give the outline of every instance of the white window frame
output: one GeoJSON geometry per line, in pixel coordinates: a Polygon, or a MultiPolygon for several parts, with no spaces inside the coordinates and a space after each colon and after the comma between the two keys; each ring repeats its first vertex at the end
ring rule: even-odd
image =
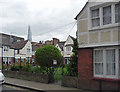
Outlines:
{"type": "MultiPolygon", "coordinates": [[[[120,12],[116,13],[115,11],[115,23],[119,23],[120,23],[120,21],[118,21],[116,22],[116,15],[120,16],[119,15],[120,12]]],[[[119,4],[120,6],[120,3],[116,3],[114,7],[115,9],[116,12],[116,5],[119,4]]],[[[118,19],[120,18],[119,16],[118,19]]]]}
{"type": "Polygon", "coordinates": [[[30,50],[32,49],[28,48],[27,49],[27,53],[28,53],[32,52],[30,50]]]}
{"type": "Polygon", "coordinates": [[[94,65],[95,62],[94,60],[93,62],[93,66],[94,66],[93,69],[94,77],[99,77],[102,78],[100,77],[107,78],[113,78],[118,79],[120,74],[119,73],[118,69],[119,71],[119,63],[118,65],[119,61],[118,59],[119,57],[119,51],[118,53],[119,49],[118,47],[108,47],[104,48],[106,47],[102,47],[100,48],[95,48],[93,52],[93,58],[95,58],[94,55],[95,57],[94,52],[97,50],[103,50],[103,75],[99,75],[95,74],[95,63],[94,65]],[[107,75],[106,71],[107,73],[106,68],[106,50],[109,50],[112,49],[110,50],[115,49],[115,61],[116,59],[115,63],[116,61],[115,67],[116,65],[115,70],[115,75],[107,75]]]}
{"type": "Polygon", "coordinates": [[[108,15],[104,15],[104,12],[103,12],[102,16],[103,14],[103,25],[107,25],[112,24],[112,7],[113,6],[110,5],[106,6],[102,8],[103,10],[104,11],[104,8],[110,7],[111,15],[107,14],[108,15]],[[107,18],[105,17],[110,17],[111,20],[110,23],[106,24],[104,24],[104,17],[107,18]]]}
{"type": "Polygon", "coordinates": [[[72,47],[70,46],[66,46],[66,52],[71,52],[72,51],[72,47]]]}
{"type": "Polygon", "coordinates": [[[93,27],[99,27],[100,25],[100,8],[95,9],[91,10],[91,18],[92,26],[93,27]],[[92,12],[93,14],[92,10],[93,12],[94,10],[98,10],[99,13],[97,17],[92,17],[92,12]],[[97,20],[95,19],[99,19],[99,25],[97,26],[93,26],[93,20],[97,20]]]}
{"type": "Polygon", "coordinates": [[[118,3],[106,3],[102,5],[97,6],[99,5],[95,6],[89,7],[88,12],[89,13],[88,16],[89,17],[88,22],[89,23],[88,28],[89,31],[102,29],[105,28],[106,28],[110,27],[108,28],[113,27],[118,27],[119,25],[118,26],[119,22],[117,23],[115,23],[115,5],[118,3]],[[103,25],[103,8],[108,6],[111,6],[111,23],[109,24],[103,25]],[[100,22],[100,26],[94,27],[92,27],[92,15],[91,17],[92,13],[91,15],[92,10],[98,9],[99,8],[100,22]]]}

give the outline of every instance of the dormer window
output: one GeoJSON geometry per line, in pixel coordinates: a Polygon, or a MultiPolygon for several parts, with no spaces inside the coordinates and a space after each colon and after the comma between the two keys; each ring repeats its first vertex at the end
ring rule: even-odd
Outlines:
{"type": "Polygon", "coordinates": [[[92,27],[95,27],[100,26],[100,18],[99,13],[99,9],[94,9],[96,10],[92,10],[92,27]]]}
{"type": "Polygon", "coordinates": [[[108,7],[104,7],[103,10],[103,25],[110,24],[111,24],[111,19],[112,21],[111,14],[111,6],[106,6],[108,7]]]}

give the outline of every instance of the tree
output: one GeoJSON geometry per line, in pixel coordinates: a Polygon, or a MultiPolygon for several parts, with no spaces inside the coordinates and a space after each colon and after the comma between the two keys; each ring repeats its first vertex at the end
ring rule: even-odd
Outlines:
{"type": "Polygon", "coordinates": [[[71,76],[77,76],[78,74],[78,56],[77,58],[78,54],[77,52],[78,48],[78,44],[77,39],[72,40],[74,41],[73,50],[72,51],[73,53],[69,60],[70,62],[67,66],[68,75],[71,76]]]}
{"type": "Polygon", "coordinates": [[[62,60],[62,56],[60,52],[55,46],[51,45],[45,45],[45,46],[38,49],[35,54],[35,60],[37,63],[38,64],[42,67],[52,67],[53,65],[53,60],[57,60],[57,65],[61,65],[60,64],[62,60]]]}

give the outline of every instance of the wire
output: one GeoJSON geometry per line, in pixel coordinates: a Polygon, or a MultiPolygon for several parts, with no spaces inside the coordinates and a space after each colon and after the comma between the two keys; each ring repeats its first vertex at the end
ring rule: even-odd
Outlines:
{"type": "Polygon", "coordinates": [[[65,36],[66,38],[68,34],[71,33],[72,29],[74,28],[77,23],[76,21],[75,24],[71,27],[70,31],[68,31],[67,35],[65,36]]]}
{"type": "Polygon", "coordinates": [[[76,23],[76,21],[74,22],[72,22],[61,26],[57,28],[52,29],[43,33],[37,35],[37,36],[44,35],[46,33],[47,33],[57,30],[55,31],[59,31],[56,29],[61,29],[70,25],[74,23],[76,23]]]}

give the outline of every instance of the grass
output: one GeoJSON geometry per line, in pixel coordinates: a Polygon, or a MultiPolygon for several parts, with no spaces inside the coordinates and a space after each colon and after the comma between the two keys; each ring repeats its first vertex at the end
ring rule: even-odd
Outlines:
{"type": "MultiPolygon", "coordinates": [[[[62,68],[60,66],[59,68],[55,68],[54,75],[54,79],[57,80],[61,80],[62,78],[62,68]]],[[[67,69],[65,68],[63,68],[64,73],[67,72],[67,69]]]]}

